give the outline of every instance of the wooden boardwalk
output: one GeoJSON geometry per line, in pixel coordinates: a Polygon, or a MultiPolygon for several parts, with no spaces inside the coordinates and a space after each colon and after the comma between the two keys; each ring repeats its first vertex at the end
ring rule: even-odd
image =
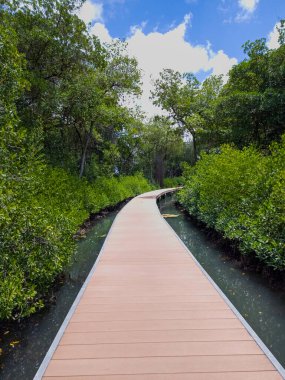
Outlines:
{"type": "Polygon", "coordinates": [[[247,330],[219,290],[214,286],[173,231],[162,218],[156,205],[156,199],[163,191],[156,191],[139,196],[128,203],[118,215],[107,238],[95,268],[87,280],[62,328],[35,378],[49,380],[69,379],[74,380],[144,380],[275,380],[283,378],[247,330]]]}

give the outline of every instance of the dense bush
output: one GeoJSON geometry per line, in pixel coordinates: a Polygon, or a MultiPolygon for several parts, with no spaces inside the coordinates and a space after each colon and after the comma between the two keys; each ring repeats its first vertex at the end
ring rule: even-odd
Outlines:
{"type": "Polygon", "coordinates": [[[89,183],[85,180],[67,174],[64,170],[56,168],[47,168],[39,162],[37,166],[33,160],[33,168],[29,164],[29,157],[26,153],[19,150],[16,155],[24,160],[18,164],[16,177],[13,173],[12,168],[6,173],[2,172],[1,180],[0,243],[1,250],[0,263],[0,319],[13,317],[17,318],[29,315],[39,308],[43,306],[43,297],[54,280],[71,258],[75,249],[75,243],[72,237],[80,225],[90,214],[151,189],[146,180],[140,175],[117,178],[101,178],[93,183],[89,183]]]}
{"type": "Polygon", "coordinates": [[[170,188],[182,186],[184,185],[184,179],[181,175],[181,177],[177,177],[167,178],[164,179],[164,187],[166,188],[170,188]]]}
{"type": "Polygon", "coordinates": [[[225,237],[237,241],[241,250],[245,254],[253,252],[268,265],[276,269],[285,269],[285,263],[285,135],[281,144],[272,144],[270,155],[262,155],[259,151],[252,147],[239,150],[229,146],[223,146],[219,154],[203,154],[201,159],[194,168],[187,169],[185,175],[187,179],[184,187],[178,195],[180,202],[186,207],[188,211],[209,226],[221,232],[225,237]]]}

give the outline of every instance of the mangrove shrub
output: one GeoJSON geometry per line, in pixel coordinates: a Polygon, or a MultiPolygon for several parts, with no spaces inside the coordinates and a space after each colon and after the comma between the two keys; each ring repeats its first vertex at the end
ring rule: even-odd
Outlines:
{"type": "Polygon", "coordinates": [[[273,143],[270,148],[271,154],[266,156],[256,149],[251,147],[240,150],[228,145],[223,146],[219,153],[204,154],[194,168],[188,168],[185,173],[186,181],[185,186],[178,196],[180,201],[192,215],[223,234],[224,236],[237,242],[242,253],[246,254],[254,252],[259,259],[275,269],[285,269],[285,137],[284,135],[281,144],[273,143]]]}
{"type": "MultiPolygon", "coordinates": [[[[74,254],[76,246],[73,237],[79,227],[90,214],[114,205],[126,199],[151,189],[150,185],[141,175],[131,176],[123,176],[119,178],[99,178],[91,183],[86,180],[71,175],[62,169],[45,167],[40,163],[36,171],[29,172],[13,178],[13,174],[1,172],[1,187],[0,236],[0,271],[1,275],[0,284],[0,319],[25,317],[29,315],[44,305],[43,299],[54,282],[56,276],[62,272],[74,254]]],[[[26,157],[25,164],[29,163],[26,157]]],[[[19,151],[17,157],[21,157],[19,151]]]]}

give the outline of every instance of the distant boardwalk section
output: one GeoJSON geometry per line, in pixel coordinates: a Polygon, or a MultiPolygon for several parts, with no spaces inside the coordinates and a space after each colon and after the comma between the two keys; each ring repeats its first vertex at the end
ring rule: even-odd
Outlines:
{"type": "Polygon", "coordinates": [[[244,323],[216,286],[214,286],[187,249],[161,216],[155,201],[166,190],[158,190],[136,197],[126,205],[118,215],[108,235],[100,256],[47,355],[35,379],[56,380],[68,379],[121,380],[274,380],[283,378],[283,369],[244,323]]]}

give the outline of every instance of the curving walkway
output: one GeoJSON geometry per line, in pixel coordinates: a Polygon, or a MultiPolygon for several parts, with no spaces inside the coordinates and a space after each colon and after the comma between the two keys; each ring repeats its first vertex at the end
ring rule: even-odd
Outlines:
{"type": "Polygon", "coordinates": [[[98,260],[82,289],[35,378],[49,380],[60,380],[65,379],[80,380],[187,380],[275,380],[283,378],[256,342],[253,331],[249,333],[232,307],[203,271],[177,236],[162,218],[156,205],[156,198],[165,191],[160,190],[141,195],[129,202],[118,215],[109,233],[98,260]]]}

